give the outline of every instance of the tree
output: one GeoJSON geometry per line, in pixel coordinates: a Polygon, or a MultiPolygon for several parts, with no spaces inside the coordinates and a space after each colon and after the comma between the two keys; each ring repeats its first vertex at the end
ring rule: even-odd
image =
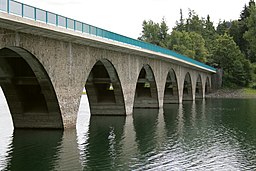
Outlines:
{"type": "Polygon", "coordinates": [[[191,32],[195,32],[202,35],[204,27],[203,20],[199,18],[199,17],[195,12],[195,11],[189,9],[189,18],[187,20],[186,27],[186,31],[191,32]]]}
{"type": "Polygon", "coordinates": [[[251,6],[249,10],[250,15],[246,20],[246,25],[248,29],[244,34],[243,38],[248,42],[249,47],[247,53],[249,57],[249,58],[252,62],[256,62],[256,30],[256,9],[255,5],[253,6],[251,6]]]}
{"type": "Polygon", "coordinates": [[[169,36],[168,31],[169,29],[164,19],[162,19],[161,23],[155,23],[151,20],[147,21],[144,20],[142,25],[143,27],[142,36],[137,39],[150,43],[160,46],[165,47],[167,46],[168,36],[169,36]]]}
{"type": "Polygon", "coordinates": [[[242,11],[238,20],[231,21],[227,28],[226,29],[224,25],[228,23],[219,23],[218,28],[218,30],[217,28],[219,34],[223,34],[226,33],[233,37],[234,40],[239,47],[241,51],[241,52],[245,54],[246,59],[248,59],[252,62],[256,62],[256,54],[251,52],[249,43],[247,39],[245,39],[244,34],[249,30],[247,22],[249,17],[251,16],[251,8],[255,8],[255,4],[254,0],[250,0],[249,5],[245,5],[243,10],[242,11]]]}
{"type": "Polygon", "coordinates": [[[176,27],[172,28],[174,29],[172,30],[183,31],[185,30],[185,26],[183,16],[183,12],[181,8],[180,11],[180,18],[179,23],[177,20],[176,23],[176,27]]]}
{"type": "Polygon", "coordinates": [[[144,20],[142,25],[143,27],[142,36],[137,39],[148,42],[154,44],[159,45],[159,38],[158,36],[160,31],[159,30],[159,24],[155,23],[151,20],[148,21],[144,20]]]}
{"type": "Polygon", "coordinates": [[[207,62],[211,62],[212,55],[212,51],[214,46],[214,40],[216,39],[217,35],[217,33],[214,26],[213,22],[211,20],[209,15],[208,15],[206,20],[203,20],[204,24],[204,28],[202,34],[203,39],[204,37],[205,43],[205,47],[207,48],[208,52],[207,58],[207,62]]]}
{"type": "Polygon", "coordinates": [[[216,36],[216,31],[214,27],[213,23],[210,19],[210,17],[211,16],[207,15],[207,19],[202,21],[205,23],[203,23],[204,27],[203,32],[202,34],[204,38],[212,38],[216,36]]]}
{"type": "Polygon", "coordinates": [[[167,47],[167,43],[169,38],[169,34],[168,33],[169,29],[164,18],[163,18],[160,25],[159,40],[160,38],[159,45],[163,47],[167,47]]]}
{"type": "Polygon", "coordinates": [[[183,14],[181,9],[180,12],[180,21],[178,22],[176,22],[176,26],[172,29],[178,31],[195,32],[202,35],[202,34],[204,27],[204,23],[203,19],[200,19],[196,12],[190,9],[189,10],[188,17],[187,19],[183,19],[183,14]]]}
{"type": "Polygon", "coordinates": [[[224,72],[223,79],[224,86],[225,85],[235,84],[239,86],[243,86],[248,85],[248,84],[251,80],[251,73],[252,69],[248,60],[247,61],[239,48],[234,41],[233,38],[226,34],[222,35],[221,35],[216,39],[215,44],[215,46],[213,52],[213,60],[219,67],[223,68],[224,72]]]}
{"type": "Polygon", "coordinates": [[[206,62],[206,57],[208,54],[208,52],[206,48],[205,47],[205,42],[202,36],[199,34],[195,32],[175,31],[173,31],[170,37],[170,40],[168,44],[168,48],[177,52],[184,55],[202,62],[206,62]]]}
{"type": "MultiPolygon", "coordinates": [[[[173,30],[183,32],[181,31],[190,32],[194,32],[202,36],[204,42],[204,50],[206,47],[207,55],[207,56],[200,59],[200,61],[205,61],[210,62],[211,60],[211,53],[213,45],[213,40],[215,40],[217,35],[215,28],[212,21],[211,20],[209,15],[208,14],[206,19],[205,19],[198,16],[195,11],[189,9],[188,18],[186,19],[183,18],[183,14],[181,9],[180,12],[180,18],[179,22],[176,22],[176,25],[173,30]],[[205,59],[208,58],[208,60],[205,59]]],[[[184,48],[180,47],[182,49],[184,50],[184,48]]]]}
{"type": "Polygon", "coordinates": [[[229,34],[229,30],[231,26],[231,21],[227,21],[223,20],[225,21],[219,21],[217,28],[217,33],[220,35],[229,34]]]}

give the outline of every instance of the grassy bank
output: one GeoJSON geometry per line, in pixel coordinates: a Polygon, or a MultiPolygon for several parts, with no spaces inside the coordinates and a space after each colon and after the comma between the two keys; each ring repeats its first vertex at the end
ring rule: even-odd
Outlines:
{"type": "Polygon", "coordinates": [[[256,98],[256,89],[248,88],[240,88],[236,89],[222,88],[224,89],[220,89],[215,92],[209,93],[211,94],[206,95],[207,98],[256,98]]]}
{"type": "Polygon", "coordinates": [[[247,95],[256,96],[256,89],[248,88],[244,88],[243,91],[244,95],[247,95]]]}

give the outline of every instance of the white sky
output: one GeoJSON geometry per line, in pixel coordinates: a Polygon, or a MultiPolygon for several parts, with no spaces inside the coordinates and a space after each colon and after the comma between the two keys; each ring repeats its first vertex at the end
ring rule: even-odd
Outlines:
{"type": "Polygon", "coordinates": [[[142,30],[142,21],[151,19],[155,22],[160,22],[164,16],[170,29],[175,25],[175,23],[180,17],[179,10],[183,9],[183,16],[187,18],[188,8],[195,10],[200,17],[206,17],[209,13],[211,20],[215,22],[215,26],[220,20],[225,20],[238,19],[245,4],[248,4],[249,0],[174,0],[104,0],[18,0],[18,1],[46,10],[71,18],[114,32],[130,37],[135,38],[139,37],[142,30]]]}

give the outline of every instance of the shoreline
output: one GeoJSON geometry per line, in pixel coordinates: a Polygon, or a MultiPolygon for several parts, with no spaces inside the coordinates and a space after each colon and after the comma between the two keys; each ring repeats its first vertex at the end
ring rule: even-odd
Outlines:
{"type": "Polygon", "coordinates": [[[247,88],[243,88],[239,89],[220,89],[216,91],[206,95],[205,97],[208,98],[227,98],[238,99],[242,99],[255,98],[256,100],[256,90],[246,89],[247,88]]]}

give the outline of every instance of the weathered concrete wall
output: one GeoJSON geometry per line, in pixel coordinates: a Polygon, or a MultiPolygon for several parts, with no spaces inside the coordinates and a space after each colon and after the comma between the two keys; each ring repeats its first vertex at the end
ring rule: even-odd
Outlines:
{"type": "Polygon", "coordinates": [[[4,29],[0,29],[0,49],[13,46],[23,48],[29,52],[40,61],[48,75],[55,91],[60,109],[64,127],[74,127],[75,125],[82,92],[90,72],[97,61],[102,60],[108,60],[114,67],[119,78],[123,94],[125,111],[124,115],[132,114],[136,89],[136,86],[140,71],[146,65],[150,66],[153,72],[156,84],[156,91],[158,103],[158,107],[163,107],[165,85],[168,72],[173,69],[177,78],[179,101],[181,103],[183,99],[183,89],[185,76],[188,72],[191,76],[192,92],[191,100],[195,100],[195,88],[198,75],[201,75],[202,80],[203,96],[204,97],[206,77],[211,77],[211,73],[183,66],[178,66],[177,64],[136,54],[117,51],[99,47],[93,47],[89,45],[84,45],[76,43],[72,43],[72,40],[66,41],[25,33],[4,29]]]}

